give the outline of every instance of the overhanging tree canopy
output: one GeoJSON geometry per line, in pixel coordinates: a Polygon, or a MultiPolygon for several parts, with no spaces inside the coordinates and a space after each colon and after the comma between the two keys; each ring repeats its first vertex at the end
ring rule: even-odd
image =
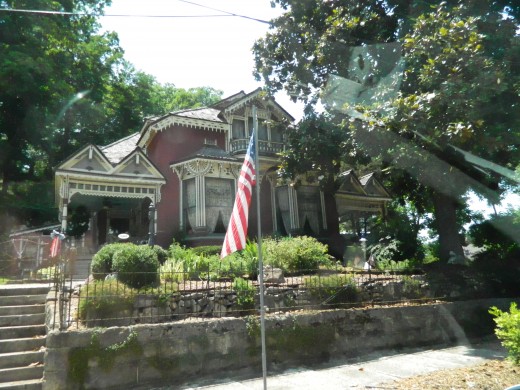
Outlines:
{"type": "Polygon", "coordinates": [[[468,162],[461,150],[508,168],[517,167],[519,159],[519,38],[517,33],[519,8],[516,2],[475,0],[462,2],[452,1],[432,8],[427,2],[401,1],[300,1],[275,1],[289,11],[273,22],[273,31],[255,44],[256,75],[263,78],[271,91],[285,89],[301,100],[315,103],[332,76],[347,81],[345,89],[337,88],[332,91],[341,94],[334,108],[350,118],[346,130],[373,156],[382,156],[409,184],[401,189],[401,195],[409,197],[419,185],[424,191],[415,198],[433,205],[440,239],[442,257],[447,260],[451,253],[462,255],[456,212],[463,202],[462,196],[469,188],[496,200],[497,184],[503,179],[468,162]],[[389,67],[383,49],[370,50],[370,45],[393,45],[392,52],[402,44],[402,62],[389,67]],[[353,88],[356,96],[365,95],[367,99],[351,99],[353,88]],[[394,94],[387,93],[393,88],[394,94]]]}

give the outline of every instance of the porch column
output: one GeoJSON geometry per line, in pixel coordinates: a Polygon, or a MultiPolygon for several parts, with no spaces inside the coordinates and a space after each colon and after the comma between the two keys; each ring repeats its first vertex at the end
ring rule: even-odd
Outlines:
{"type": "Polygon", "coordinates": [[[64,233],[66,231],[67,225],[68,203],[68,199],[64,197],[63,202],[62,211],[61,230],[64,233]]]}

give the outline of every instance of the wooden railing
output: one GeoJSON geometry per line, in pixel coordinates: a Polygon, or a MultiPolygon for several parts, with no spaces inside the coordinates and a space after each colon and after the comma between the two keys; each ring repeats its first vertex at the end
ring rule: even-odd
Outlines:
{"type": "MultiPolygon", "coordinates": [[[[268,141],[262,140],[258,140],[258,146],[259,154],[268,155],[274,155],[281,152],[285,149],[285,144],[281,142],[268,141]]],[[[246,153],[249,142],[249,139],[243,138],[245,139],[233,139],[230,144],[231,146],[230,150],[232,154],[237,154],[246,153]]]]}

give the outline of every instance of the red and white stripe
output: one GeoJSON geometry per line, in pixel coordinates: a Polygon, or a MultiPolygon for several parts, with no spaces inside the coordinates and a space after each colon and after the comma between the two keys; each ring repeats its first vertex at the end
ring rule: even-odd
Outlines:
{"type": "Polygon", "coordinates": [[[51,244],[49,257],[53,258],[58,256],[59,252],[60,252],[61,242],[59,236],[55,236],[52,241],[51,244]]]}
{"type": "Polygon", "coordinates": [[[246,155],[243,163],[238,181],[238,186],[233,209],[221,252],[221,259],[234,252],[245,248],[248,224],[248,215],[252,194],[253,187],[256,183],[256,177],[254,157],[254,140],[252,135],[246,155]]]}

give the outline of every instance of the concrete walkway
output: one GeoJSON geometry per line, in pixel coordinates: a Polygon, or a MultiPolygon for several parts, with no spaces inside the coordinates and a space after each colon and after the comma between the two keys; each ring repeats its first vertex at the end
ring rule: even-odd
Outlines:
{"type": "MultiPolygon", "coordinates": [[[[271,390],[286,390],[290,389],[307,390],[363,389],[386,388],[382,384],[398,379],[429,373],[434,371],[475,365],[491,359],[500,359],[506,357],[506,352],[497,340],[493,337],[483,341],[470,343],[453,347],[434,349],[410,350],[405,353],[380,355],[367,356],[363,361],[338,362],[319,367],[294,369],[281,374],[267,375],[267,388],[271,390]]],[[[223,379],[216,383],[195,383],[182,387],[182,389],[228,390],[263,389],[263,378],[241,380],[231,379],[223,379]]]]}

